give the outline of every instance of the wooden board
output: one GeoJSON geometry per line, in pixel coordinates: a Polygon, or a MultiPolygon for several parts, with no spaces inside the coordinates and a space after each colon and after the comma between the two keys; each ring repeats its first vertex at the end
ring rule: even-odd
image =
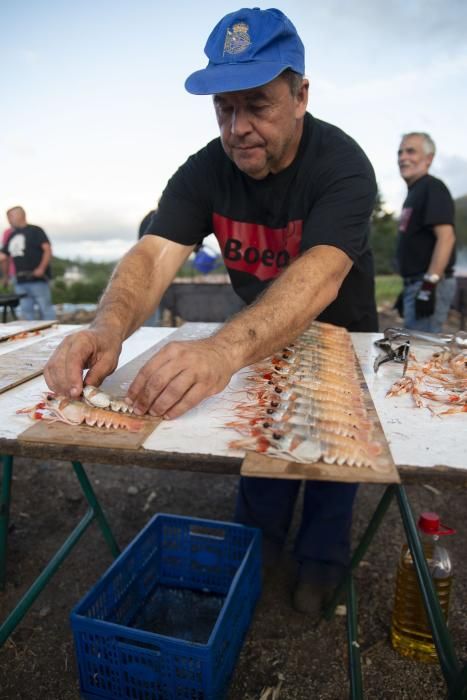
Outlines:
{"type": "Polygon", "coordinates": [[[57,321],[53,320],[51,321],[14,321],[3,324],[0,325],[0,342],[5,341],[19,334],[42,330],[49,328],[57,323],[57,321]]]}
{"type": "Polygon", "coordinates": [[[160,418],[147,418],[145,427],[141,431],[133,432],[123,429],[114,429],[98,428],[84,425],[72,426],[58,422],[39,421],[35,423],[18,436],[18,441],[73,445],[87,447],[94,447],[128,449],[134,450],[139,448],[149,435],[157,426],[161,420],[160,418]]]}
{"type": "Polygon", "coordinates": [[[366,483],[400,483],[400,478],[397,470],[391,458],[391,463],[381,472],[369,468],[359,467],[342,466],[320,462],[313,464],[306,464],[293,461],[288,461],[249,451],[242,464],[241,471],[242,476],[271,478],[294,479],[306,479],[332,481],[366,483]]]}
{"type": "MultiPolygon", "coordinates": [[[[148,427],[136,433],[131,433],[124,429],[109,429],[86,426],[71,426],[61,422],[50,423],[46,421],[39,421],[30,426],[18,436],[18,441],[74,445],[126,449],[137,449],[162,420],[147,416],[148,427]]],[[[121,367],[103,382],[102,388],[109,393],[118,398],[123,398],[129,385],[136,375],[138,371],[152,356],[165,345],[173,340],[185,340],[192,339],[195,332],[200,337],[199,328],[193,324],[186,324],[179,329],[151,347],[121,367]]],[[[208,335],[212,332],[212,328],[202,335],[208,335]]]]}
{"type": "Polygon", "coordinates": [[[62,341],[65,335],[71,331],[67,330],[22,348],[12,349],[10,352],[2,354],[0,358],[0,394],[33,378],[42,374],[44,366],[55,349],[62,341]]]}
{"type": "Polygon", "coordinates": [[[372,423],[372,431],[371,440],[380,443],[382,449],[381,453],[375,460],[376,468],[360,467],[332,464],[327,464],[321,461],[313,464],[307,464],[289,460],[280,459],[267,455],[254,452],[247,453],[242,464],[241,471],[242,476],[273,478],[326,480],[331,481],[367,483],[400,483],[400,477],[394,462],[383,430],[380,422],[358,360],[354,358],[359,378],[360,386],[369,418],[372,423]]]}

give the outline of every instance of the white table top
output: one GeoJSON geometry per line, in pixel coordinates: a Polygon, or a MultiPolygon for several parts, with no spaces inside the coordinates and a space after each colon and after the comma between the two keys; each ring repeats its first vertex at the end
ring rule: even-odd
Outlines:
{"type": "MultiPolygon", "coordinates": [[[[352,333],[352,340],[390,448],[396,466],[425,467],[447,466],[459,469],[467,469],[467,413],[440,418],[432,415],[428,410],[416,408],[410,396],[404,395],[387,399],[386,393],[396,379],[401,376],[402,364],[385,363],[374,374],[373,363],[378,351],[372,344],[381,334],[361,333],[352,333]]],[[[224,427],[225,423],[233,418],[233,405],[240,397],[244,387],[244,370],[234,376],[229,386],[224,392],[207,400],[183,416],[173,421],[164,421],[144,443],[146,449],[183,453],[241,456],[242,452],[235,452],[228,448],[229,441],[239,437],[237,433],[224,427]]],[[[36,403],[47,388],[42,375],[0,395],[0,438],[15,439],[28,425],[29,417],[16,414],[16,410],[36,403]]],[[[140,329],[124,343],[119,366],[124,364],[176,330],[172,328],[155,328],[145,327],[140,329]]],[[[0,344],[0,355],[39,341],[60,331],[51,329],[33,338],[0,344]]],[[[213,324],[196,324],[196,331],[193,336],[202,336],[212,331],[213,324]]],[[[59,330],[77,329],[77,326],[60,326],[59,330]]]]}
{"type": "MultiPolygon", "coordinates": [[[[383,363],[375,374],[373,364],[378,352],[373,344],[382,334],[360,333],[352,333],[352,340],[368,387],[389,445],[396,466],[408,466],[425,467],[446,466],[463,469],[467,469],[467,413],[462,413],[440,417],[433,414],[427,409],[416,407],[411,396],[407,394],[391,397],[386,396],[387,391],[402,374],[403,365],[392,362],[383,363]]],[[[411,347],[419,359],[426,351],[422,347],[416,348],[412,342],[411,347]]],[[[427,351],[433,353],[434,347],[427,351]]]]}

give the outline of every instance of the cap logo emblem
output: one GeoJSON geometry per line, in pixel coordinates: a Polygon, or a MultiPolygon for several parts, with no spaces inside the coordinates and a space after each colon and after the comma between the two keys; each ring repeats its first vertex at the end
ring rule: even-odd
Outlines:
{"type": "Polygon", "coordinates": [[[240,22],[233,25],[232,29],[228,28],[226,33],[224,47],[224,54],[238,54],[244,52],[250,45],[252,43],[248,33],[249,29],[248,23],[240,22]]]}

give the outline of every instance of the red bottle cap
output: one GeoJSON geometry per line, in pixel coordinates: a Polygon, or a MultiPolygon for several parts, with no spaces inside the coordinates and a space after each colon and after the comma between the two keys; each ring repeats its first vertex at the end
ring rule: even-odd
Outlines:
{"type": "Polygon", "coordinates": [[[423,532],[427,534],[438,535],[444,535],[453,534],[457,531],[453,529],[441,524],[439,514],[432,512],[422,512],[418,521],[418,528],[423,532]]]}

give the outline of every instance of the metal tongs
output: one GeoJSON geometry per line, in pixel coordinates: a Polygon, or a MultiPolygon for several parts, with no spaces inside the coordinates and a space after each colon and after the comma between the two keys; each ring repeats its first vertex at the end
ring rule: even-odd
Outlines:
{"type": "Polygon", "coordinates": [[[467,348],[467,332],[463,331],[458,331],[454,334],[446,334],[440,333],[438,334],[411,330],[403,328],[391,327],[384,330],[384,339],[393,342],[412,340],[418,340],[432,345],[444,347],[453,352],[457,352],[467,348]]]}
{"type": "Polygon", "coordinates": [[[380,350],[379,355],[375,359],[373,368],[376,373],[381,364],[390,361],[404,363],[404,372],[407,365],[407,363],[411,340],[416,340],[439,347],[443,347],[452,352],[459,352],[467,348],[467,332],[463,331],[459,331],[454,334],[434,334],[402,328],[390,327],[385,330],[383,338],[374,343],[380,350]]]}

